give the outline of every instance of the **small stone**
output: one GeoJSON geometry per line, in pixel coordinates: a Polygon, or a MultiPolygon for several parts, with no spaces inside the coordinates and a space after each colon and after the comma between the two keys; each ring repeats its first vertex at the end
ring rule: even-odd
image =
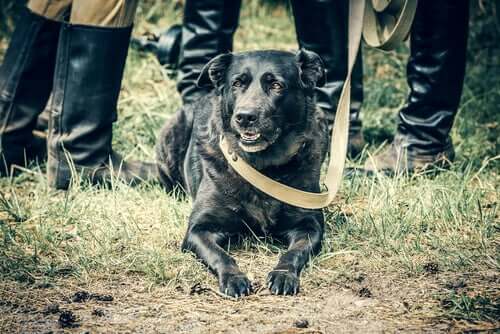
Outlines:
{"type": "Polygon", "coordinates": [[[297,320],[294,324],[295,327],[300,328],[307,328],[309,327],[309,323],[307,319],[299,319],[301,320],[297,320]]]}

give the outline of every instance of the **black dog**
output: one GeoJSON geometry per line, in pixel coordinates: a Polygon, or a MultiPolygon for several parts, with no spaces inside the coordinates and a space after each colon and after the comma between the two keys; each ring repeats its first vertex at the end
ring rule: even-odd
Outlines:
{"type": "Polygon", "coordinates": [[[315,105],[314,88],[323,84],[325,79],[324,67],[319,56],[312,52],[301,50],[295,54],[279,51],[260,51],[221,55],[211,60],[204,68],[198,80],[198,86],[212,90],[193,105],[182,108],[163,128],[157,150],[160,171],[163,184],[170,189],[179,184],[195,201],[182,248],[194,252],[218,277],[221,292],[236,297],[250,294],[251,284],[238,267],[235,261],[223,248],[228,241],[250,232],[260,235],[271,235],[286,242],[290,247],[267,277],[272,294],[296,294],[299,289],[299,274],[309,258],[320,250],[324,226],[322,210],[307,210],[284,204],[257,190],[238,175],[226,162],[219,147],[220,135],[224,135],[233,151],[254,167],[277,181],[309,192],[320,192],[320,168],[326,153],[328,139],[326,123],[315,105]]]}

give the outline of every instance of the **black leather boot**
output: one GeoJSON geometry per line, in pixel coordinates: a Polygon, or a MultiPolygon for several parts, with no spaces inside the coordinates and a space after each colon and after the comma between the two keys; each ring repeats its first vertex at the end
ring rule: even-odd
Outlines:
{"type": "Polygon", "coordinates": [[[54,83],[49,130],[49,152],[47,169],[49,185],[57,189],[67,189],[71,183],[72,177],[75,181],[80,176],[94,183],[108,182],[113,175],[127,183],[131,184],[156,178],[156,165],[136,162],[131,163],[124,162],[121,157],[112,151],[112,125],[117,117],[116,109],[132,28],[110,28],[64,24],[61,29],[54,83]]]}
{"type": "MultiPolygon", "coordinates": [[[[325,86],[317,89],[317,97],[318,105],[326,112],[330,124],[332,126],[337,105],[347,72],[347,29],[348,1],[322,0],[291,0],[298,42],[300,47],[316,52],[324,61],[327,72],[327,82],[325,86]]],[[[349,135],[349,143],[348,152],[353,157],[360,153],[365,145],[361,130],[362,125],[359,115],[363,100],[362,66],[361,51],[353,69],[351,88],[351,111],[350,115],[351,121],[349,135]]]]}
{"type": "Polygon", "coordinates": [[[49,97],[52,86],[60,23],[45,18],[25,9],[19,17],[6,54],[0,69],[0,176],[11,175],[11,165],[26,166],[35,161],[42,162],[46,154],[46,141],[32,135],[35,126],[38,115],[43,111],[49,97]]]}
{"type": "Polygon", "coordinates": [[[145,52],[150,52],[154,54],[169,76],[175,78],[178,66],[182,32],[182,25],[176,24],[157,34],[148,33],[139,37],[132,37],[131,42],[131,46],[140,51],[145,52]]]}
{"type": "Polygon", "coordinates": [[[202,1],[192,0],[186,0],[185,5],[182,32],[182,38],[179,64],[178,81],[177,88],[182,97],[183,103],[186,104],[196,99],[199,93],[204,93],[201,89],[196,86],[197,79],[204,65],[211,59],[219,54],[232,51],[233,45],[233,36],[238,26],[241,0],[206,0],[202,1]]]}
{"type": "Polygon", "coordinates": [[[465,70],[465,62],[468,33],[469,5],[468,0],[438,0],[434,1],[422,1],[418,3],[417,11],[411,34],[411,53],[407,68],[407,76],[410,92],[406,105],[399,113],[399,122],[394,142],[382,152],[366,162],[365,171],[372,172],[378,170],[389,174],[421,170],[436,164],[446,166],[454,157],[454,151],[449,134],[457,111],[461,95],[465,70]]]}

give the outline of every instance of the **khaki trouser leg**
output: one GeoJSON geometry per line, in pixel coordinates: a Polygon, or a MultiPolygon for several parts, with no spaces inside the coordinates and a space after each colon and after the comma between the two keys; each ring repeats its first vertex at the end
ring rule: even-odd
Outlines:
{"type": "Polygon", "coordinates": [[[134,20],[136,8],[137,8],[138,0],[73,0],[70,22],[76,24],[110,27],[127,27],[132,25],[134,20]]]}
{"type": "Polygon", "coordinates": [[[27,7],[34,12],[49,19],[58,20],[63,20],[68,11],[71,10],[70,19],[70,23],[75,24],[106,27],[127,27],[133,24],[136,10],[138,4],[138,0],[30,0],[27,7]]]}
{"type": "Polygon", "coordinates": [[[48,19],[59,21],[64,21],[64,19],[69,12],[71,8],[71,4],[73,0],[29,0],[27,7],[34,13],[44,17],[48,19]]]}

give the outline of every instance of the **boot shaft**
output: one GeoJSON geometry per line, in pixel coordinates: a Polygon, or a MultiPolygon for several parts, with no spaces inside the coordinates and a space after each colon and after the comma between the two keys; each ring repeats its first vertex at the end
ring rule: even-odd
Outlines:
{"type": "Polygon", "coordinates": [[[407,78],[410,91],[406,106],[399,112],[399,119],[398,132],[406,138],[407,143],[412,149],[421,150],[423,154],[432,154],[449,149],[451,142],[449,135],[458,107],[461,96],[465,71],[467,40],[468,36],[469,2],[465,0],[438,0],[434,1],[419,1],[411,35],[411,53],[407,68],[407,78]]]}
{"type": "Polygon", "coordinates": [[[222,53],[231,52],[233,48],[233,36],[238,26],[241,0],[213,0],[203,1],[187,0],[185,4],[182,32],[182,38],[179,63],[178,80],[177,89],[181,95],[184,103],[188,103],[196,98],[197,93],[203,92],[201,88],[196,87],[196,82],[203,67],[210,59],[222,53]]]}
{"type": "Polygon", "coordinates": [[[48,168],[49,184],[56,188],[67,188],[72,175],[72,167],[93,169],[101,166],[108,161],[112,151],[112,124],[117,118],[117,106],[132,27],[122,28],[107,28],[64,24],[61,31],[55,72],[49,131],[49,155],[48,168]]]}
{"type": "Polygon", "coordinates": [[[0,175],[9,174],[11,164],[26,166],[32,160],[43,159],[45,153],[44,145],[32,135],[38,115],[42,112],[47,103],[52,87],[60,24],[35,14],[25,8],[17,20],[16,26],[0,69],[0,155],[2,159],[0,170],[0,175]]]}
{"type": "MultiPolygon", "coordinates": [[[[347,72],[347,34],[348,0],[334,1],[324,1],[314,0],[308,1],[292,0],[291,3],[293,11],[297,38],[300,47],[316,52],[322,59],[325,65],[327,73],[327,82],[325,86],[316,89],[318,104],[326,112],[330,122],[333,122],[336,108],[347,72]]],[[[351,120],[358,120],[363,98],[363,86],[362,79],[363,73],[361,52],[360,51],[351,78],[351,120]]]]}

